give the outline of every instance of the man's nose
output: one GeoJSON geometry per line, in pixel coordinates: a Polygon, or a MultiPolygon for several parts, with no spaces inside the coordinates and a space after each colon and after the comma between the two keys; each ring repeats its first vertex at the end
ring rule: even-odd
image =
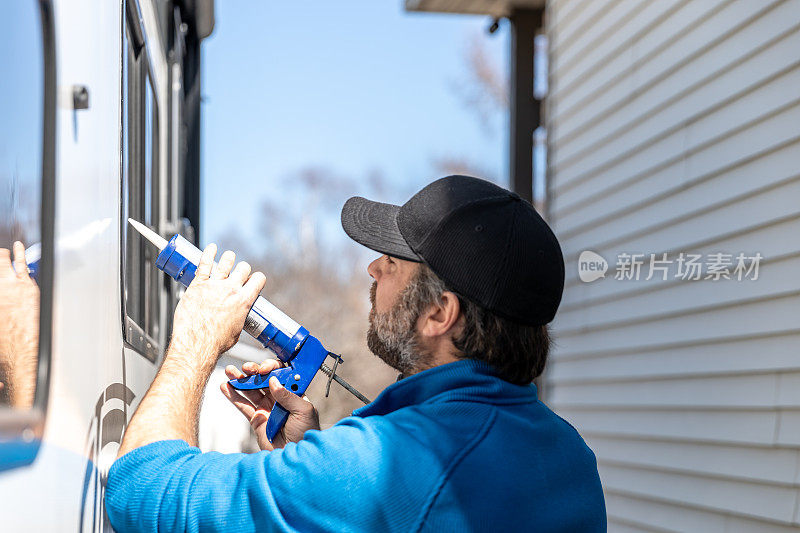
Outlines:
{"type": "Polygon", "coordinates": [[[380,257],[370,263],[367,268],[368,273],[376,282],[380,275],[380,257]]]}

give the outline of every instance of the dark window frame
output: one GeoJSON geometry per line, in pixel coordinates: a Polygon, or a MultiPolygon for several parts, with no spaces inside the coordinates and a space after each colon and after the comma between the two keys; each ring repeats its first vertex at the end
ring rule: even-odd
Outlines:
{"type": "Polygon", "coordinates": [[[131,217],[145,223],[156,232],[160,230],[159,103],[152,80],[151,70],[138,6],[135,0],[128,0],[126,4],[123,43],[123,60],[121,135],[121,226],[123,245],[121,249],[122,313],[123,337],[127,345],[152,362],[156,362],[163,353],[162,339],[163,319],[161,296],[166,286],[155,266],[156,250],[129,227],[126,220],[131,217]]]}

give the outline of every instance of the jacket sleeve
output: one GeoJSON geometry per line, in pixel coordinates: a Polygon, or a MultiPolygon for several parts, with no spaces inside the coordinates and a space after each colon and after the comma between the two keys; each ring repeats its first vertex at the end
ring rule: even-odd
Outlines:
{"type": "Polygon", "coordinates": [[[290,444],[280,450],[250,454],[203,453],[181,440],[160,441],[135,449],[117,460],[110,468],[105,496],[106,509],[111,523],[118,532],[194,531],[329,531],[333,529],[366,530],[379,526],[374,520],[383,516],[380,487],[388,485],[383,478],[391,473],[380,465],[381,439],[375,429],[358,417],[351,417],[324,431],[309,430],[302,442],[290,444]],[[375,512],[362,512],[366,508],[375,512]]]}

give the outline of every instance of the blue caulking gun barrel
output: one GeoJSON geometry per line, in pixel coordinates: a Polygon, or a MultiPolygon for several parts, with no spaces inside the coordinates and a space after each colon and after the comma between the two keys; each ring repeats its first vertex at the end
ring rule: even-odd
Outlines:
{"type": "MultiPolygon", "coordinates": [[[[286,366],[265,375],[256,374],[248,377],[228,381],[237,390],[250,390],[268,388],[269,379],[274,376],[286,388],[299,396],[304,394],[319,369],[329,375],[328,390],[331,380],[335,380],[366,404],[370,401],[336,375],[335,371],[342,358],[326,350],[318,339],[260,295],[253,305],[245,321],[244,331],[254,337],[265,347],[273,351],[286,366]],[[323,362],[330,355],[335,361],[333,369],[328,368],[323,362]]],[[[203,252],[178,233],[168,241],[135,220],[127,219],[133,227],[160,250],[156,260],[156,266],[177,281],[188,287],[193,279],[203,252]]],[[[284,425],[290,413],[276,402],[267,421],[266,434],[270,443],[284,425]]]]}

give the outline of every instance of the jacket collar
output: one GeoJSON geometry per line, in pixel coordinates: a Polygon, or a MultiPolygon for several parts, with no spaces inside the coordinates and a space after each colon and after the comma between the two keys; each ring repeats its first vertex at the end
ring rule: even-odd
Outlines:
{"type": "Polygon", "coordinates": [[[353,416],[365,417],[375,415],[383,415],[404,407],[426,403],[449,401],[470,401],[495,405],[537,402],[537,390],[534,384],[516,385],[501,379],[493,368],[485,362],[471,359],[465,359],[435,367],[401,379],[390,385],[371,403],[354,411],[353,416]]]}

